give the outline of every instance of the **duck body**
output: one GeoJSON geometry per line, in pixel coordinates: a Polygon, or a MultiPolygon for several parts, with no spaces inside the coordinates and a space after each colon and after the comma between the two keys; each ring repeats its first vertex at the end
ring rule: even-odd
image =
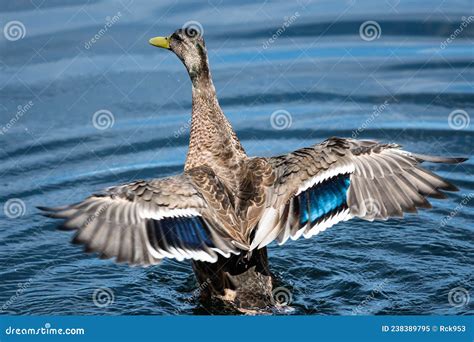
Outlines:
{"type": "Polygon", "coordinates": [[[428,156],[404,151],[399,145],[379,143],[375,141],[333,137],[319,143],[276,157],[248,157],[219,104],[210,71],[204,41],[197,32],[180,29],[168,37],[152,38],[150,44],[173,51],[185,65],[192,83],[192,117],[189,148],[183,173],[176,176],[138,181],[109,188],[78,203],[56,208],[41,208],[47,216],[64,219],[63,229],[76,231],[74,242],[84,244],[87,251],[97,252],[102,258],[114,258],[119,262],[145,266],[158,264],[163,258],[190,259],[204,299],[215,298],[233,303],[240,308],[261,308],[274,302],[272,298],[273,279],[270,271],[266,246],[275,240],[281,246],[289,239],[309,238],[342,221],[357,218],[369,221],[401,217],[406,213],[415,213],[418,208],[431,208],[428,197],[445,198],[444,191],[457,191],[455,186],[421,166],[422,162],[445,163],[462,163],[466,158],[428,156]]]}
{"type": "MultiPolygon", "coordinates": [[[[189,149],[185,165],[185,171],[204,168],[218,179],[225,191],[220,193],[221,201],[229,202],[230,206],[234,210],[235,218],[232,228],[239,236],[240,241],[248,246],[250,240],[248,235],[249,229],[248,210],[250,202],[261,201],[261,195],[260,187],[262,180],[249,181],[255,174],[268,172],[272,171],[264,158],[248,158],[237,136],[218,103],[210,71],[193,80],[192,93],[192,118],[189,149]]],[[[201,289],[201,297],[204,303],[209,302],[211,298],[217,298],[234,303],[238,307],[261,307],[268,306],[271,302],[272,294],[272,278],[269,266],[266,247],[255,251],[242,251],[238,254],[229,257],[219,256],[216,262],[212,263],[193,260],[193,269],[201,289]]]]}

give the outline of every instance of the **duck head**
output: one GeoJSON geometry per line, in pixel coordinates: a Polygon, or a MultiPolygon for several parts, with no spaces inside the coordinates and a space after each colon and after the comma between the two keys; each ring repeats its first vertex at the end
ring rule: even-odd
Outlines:
{"type": "Polygon", "coordinates": [[[199,31],[193,28],[183,28],[176,31],[168,37],[155,37],[149,40],[149,43],[154,46],[170,50],[174,52],[184,64],[190,76],[193,81],[202,77],[209,78],[209,71],[207,53],[203,37],[199,31]]]}

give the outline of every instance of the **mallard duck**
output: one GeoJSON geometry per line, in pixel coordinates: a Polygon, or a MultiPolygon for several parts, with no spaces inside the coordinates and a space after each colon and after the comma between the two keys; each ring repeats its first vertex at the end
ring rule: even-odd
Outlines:
{"type": "Polygon", "coordinates": [[[48,216],[65,219],[62,229],[77,230],[73,241],[85,245],[87,251],[97,252],[102,258],[110,258],[133,265],[155,265],[165,258],[173,258],[180,261],[190,259],[204,298],[215,297],[245,306],[257,306],[272,300],[272,279],[267,256],[267,245],[274,241],[282,246],[288,239],[309,238],[320,233],[339,222],[357,218],[369,221],[400,217],[405,213],[415,213],[418,208],[431,208],[426,197],[445,198],[443,191],[458,191],[455,186],[421,166],[421,162],[446,163],[462,163],[466,158],[437,157],[404,151],[398,144],[333,137],[309,147],[302,148],[288,154],[269,158],[248,156],[219,105],[212,79],[204,39],[195,29],[180,29],[167,37],[157,37],[150,40],[150,45],[172,51],[182,61],[188,72],[192,83],[192,119],[189,148],[183,173],[170,177],[135,181],[129,184],[115,186],[93,195],[78,203],[58,208],[41,208],[48,216]]]}

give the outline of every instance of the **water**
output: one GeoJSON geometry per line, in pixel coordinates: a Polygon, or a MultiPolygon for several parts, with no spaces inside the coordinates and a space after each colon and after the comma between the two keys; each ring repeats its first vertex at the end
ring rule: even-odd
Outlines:
{"type": "MultiPolygon", "coordinates": [[[[332,136],[352,136],[399,143],[409,150],[424,153],[472,157],[474,127],[454,120],[451,127],[447,116],[455,110],[464,110],[468,118],[474,114],[473,63],[474,23],[470,23],[450,42],[445,41],[473,11],[472,1],[362,2],[305,1],[258,4],[250,1],[238,5],[229,1],[148,3],[125,1],[41,2],[19,1],[0,4],[2,26],[15,19],[25,25],[25,38],[12,41],[0,36],[0,122],[3,133],[0,137],[0,203],[19,198],[21,217],[11,218],[0,212],[0,303],[5,314],[206,314],[196,303],[196,284],[189,264],[168,260],[152,268],[132,268],[84,254],[81,247],[68,244],[72,235],[55,230],[57,222],[40,216],[35,206],[65,204],[77,201],[105,187],[138,179],[170,175],[181,172],[187,148],[191,102],[190,83],[182,65],[172,53],[150,47],[146,41],[152,36],[168,34],[192,19],[203,25],[216,88],[222,105],[249,154],[267,156],[285,153],[332,136]],[[367,42],[360,37],[359,26],[369,20],[376,21],[382,31],[379,38],[367,42]],[[114,125],[101,131],[93,126],[93,114],[101,110],[111,111],[114,125]],[[291,114],[291,124],[282,122],[284,130],[272,127],[271,114],[279,109],[291,114]],[[94,290],[110,288],[97,306],[92,299],[94,290]],[[17,115],[17,106],[24,106],[24,113],[17,115]],[[112,24],[103,32],[107,17],[112,24]],[[458,123],[462,129],[451,128],[458,123]]],[[[271,267],[291,296],[289,314],[473,314],[473,304],[464,305],[473,290],[474,235],[472,194],[474,165],[472,159],[459,166],[426,165],[459,186],[462,191],[448,195],[448,201],[433,200],[434,209],[387,222],[372,223],[356,220],[342,223],[309,240],[292,241],[281,247],[272,244],[269,249],[271,267]],[[449,292],[458,302],[449,303],[449,292]]]]}

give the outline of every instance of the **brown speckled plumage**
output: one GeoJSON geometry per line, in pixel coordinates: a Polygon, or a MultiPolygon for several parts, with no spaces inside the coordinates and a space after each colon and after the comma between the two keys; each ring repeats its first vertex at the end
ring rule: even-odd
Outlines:
{"type": "Polygon", "coordinates": [[[382,144],[372,141],[336,138],[281,156],[270,158],[248,157],[219,105],[210,72],[204,41],[197,33],[179,30],[167,39],[170,49],[182,60],[188,71],[192,82],[192,120],[189,148],[183,174],[171,177],[136,182],[110,188],[79,203],[59,208],[41,208],[51,216],[66,219],[63,228],[77,230],[75,241],[106,258],[115,257],[118,262],[142,265],[157,264],[162,258],[192,259],[195,272],[203,290],[203,296],[216,296],[244,306],[263,306],[261,299],[271,300],[272,283],[265,246],[276,239],[281,245],[289,238],[310,237],[340,221],[356,217],[367,220],[383,220],[422,208],[430,207],[427,197],[443,197],[441,190],[454,192],[457,188],[419,165],[422,161],[452,163],[463,162],[463,158],[442,158],[410,153],[402,150],[396,144],[382,144]],[[312,201],[319,191],[327,191],[328,198],[336,204],[321,215],[312,201]]]}

